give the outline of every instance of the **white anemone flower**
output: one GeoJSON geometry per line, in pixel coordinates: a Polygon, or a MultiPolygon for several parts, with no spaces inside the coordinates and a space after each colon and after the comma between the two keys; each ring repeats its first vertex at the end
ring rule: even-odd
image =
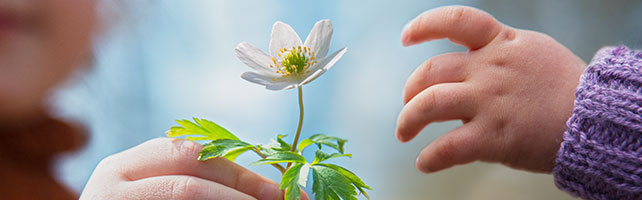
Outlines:
{"type": "Polygon", "coordinates": [[[270,55],[268,55],[256,47],[246,42],[240,43],[235,49],[236,56],[244,63],[256,71],[252,71],[244,72],[241,77],[250,82],[265,86],[268,90],[279,90],[295,88],[306,84],[315,79],[330,69],[342,56],[347,50],[347,48],[343,48],[333,53],[326,57],[330,46],[333,29],[330,20],[320,20],[315,24],[304,43],[302,43],[298,35],[288,24],[278,21],[273,26],[269,48],[270,55]]]}

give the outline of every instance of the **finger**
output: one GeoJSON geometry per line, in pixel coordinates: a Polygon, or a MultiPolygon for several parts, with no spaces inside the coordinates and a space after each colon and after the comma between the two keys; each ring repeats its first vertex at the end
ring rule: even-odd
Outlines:
{"type": "Polygon", "coordinates": [[[407,46],[436,39],[448,38],[455,43],[465,46],[472,50],[478,49],[488,44],[499,33],[503,26],[490,15],[483,11],[474,8],[462,6],[447,6],[429,10],[421,14],[406,25],[402,33],[402,41],[403,45],[407,46]]]}
{"type": "Polygon", "coordinates": [[[398,139],[403,142],[409,141],[413,138],[426,126],[430,123],[434,122],[458,119],[464,119],[471,118],[474,114],[474,108],[472,104],[473,94],[469,86],[465,83],[447,83],[435,85],[424,90],[417,95],[404,106],[398,118],[396,134],[398,139]]]}
{"type": "Polygon", "coordinates": [[[242,167],[224,158],[217,158],[204,161],[198,161],[197,159],[202,148],[200,144],[186,140],[166,138],[158,138],[146,142],[140,145],[107,158],[102,165],[108,165],[104,168],[116,170],[122,175],[124,179],[131,180],[137,180],[150,177],[169,175],[184,175],[193,176],[219,183],[235,189],[242,192],[261,199],[271,199],[282,196],[278,185],[274,182],[242,167]]]}
{"type": "Polygon", "coordinates": [[[450,53],[439,55],[429,59],[420,66],[411,74],[406,83],[404,91],[404,104],[408,103],[416,94],[433,85],[441,83],[458,82],[463,81],[467,75],[464,68],[467,61],[466,53],[457,53],[450,53]]]}
{"type": "Polygon", "coordinates": [[[188,176],[171,175],[169,176],[161,176],[146,178],[130,182],[123,183],[124,193],[118,195],[132,199],[171,199],[180,200],[203,199],[244,199],[251,200],[256,198],[243,193],[221,184],[196,177],[188,176]]]}
{"type": "Polygon", "coordinates": [[[489,157],[491,151],[494,147],[491,140],[487,136],[483,135],[482,127],[478,123],[473,121],[465,124],[445,134],[438,138],[421,151],[416,161],[416,168],[425,173],[430,173],[445,169],[459,164],[463,164],[489,157]]]}

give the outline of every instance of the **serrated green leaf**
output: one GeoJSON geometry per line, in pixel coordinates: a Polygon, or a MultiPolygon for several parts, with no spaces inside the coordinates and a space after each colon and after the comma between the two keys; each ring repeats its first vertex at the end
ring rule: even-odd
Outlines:
{"type": "Polygon", "coordinates": [[[231,139],[238,140],[240,139],[224,128],[213,122],[203,119],[193,118],[202,128],[208,132],[213,134],[217,139],[231,139]]]}
{"type": "Polygon", "coordinates": [[[344,152],[344,144],[348,141],[334,136],[330,136],[323,134],[316,134],[311,136],[307,139],[303,140],[297,147],[301,152],[308,146],[311,144],[317,144],[318,148],[322,150],[322,145],[325,145],[335,149],[341,153],[343,154],[344,152]]]}
{"type": "Polygon", "coordinates": [[[313,190],[316,199],[332,200],[336,199],[337,200],[341,199],[346,200],[356,200],[355,194],[357,195],[356,189],[350,181],[350,180],[335,170],[331,168],[321,165],[313,165],[312,168],[314,181],[313,182],[313,190]]]}
{"type": "Polygon", "coordinates": [[[373,189],[367,185],[356,175],[350,171],[342,167],[337,165],[331,164],[321,163],[323,164],[316,164],[314,165],[327,167],[335,170],[341,174],[348,179],[349,179],[352,184],[357,187],[357,188],[366,198],[370,199],[368,195],[363,188],[371,190],[373,189]]]}
{"type": "Polygon", "coordinates": [[[296,163],[286,171],[283,175],[281,180],[280,187],[281,190],[285,189],[285,195],[284,200],[297,200],[301,199],[301,193],[300,188],[298,184],[299,177],[301,173],[301,168],[305,165],[302,163],[296,163]]]}
{"type": "Polygon", "coordinates": [[[172,126],[171,128],[170,126],[170,130],[166,131],[166,135],[169,137],[176,137],[180,136],[193,134],[193,132],[188,131],[183,127],[176,126],[172,126]]]}
{"type": "Polygon", "coordinates": [[[277,152],[274,154],[270,155],[265,158],[252,163],[252,165],[262,165],[267,164],[282,163],[287,162],[302,163],[306,163],[306,161],[304,157],[297,153],[286,151],[279,151],[281,152],[277,152]]]}
{"type": "Polygon", "coordinates": [[[211,137],[211,134],[203,128],[196,124],[188,120],[176,120],[176,122],[187,130],[191,131],[192,132],[196,135],[210,135],[211,137]]]}
{"type": "MultiPolygon", "coordinates": [[[[244,151],[246,151],[254,147],[253,145],[238,140],[228,139],[218,139],[206,144],[205,144],[203,148],[199,154],[198,160],[206,160],[212,158],[219,157],[227,154],[234,150],[239,149],[243,149],[250,148],[244,151]]],[[[233,152],[239,154],[244,152],[233,152]]],[[[237,155],[231,157],[235,158],[239,155],[237,155]]]]}
{"type": "Polygon", "coordinates": [[[176,120],[180,126],[175,126],[170,128],[165,134],[169,137],[189,136],[185,139],[198,141],[207,140],[228,139],[239,140],[237,137],[225,129],[213,122],[203,119],[194,118],[195,123],[191,121],[187,120],[176,120]],[[199,137],[192,137],[197,136],[199,137]]]}

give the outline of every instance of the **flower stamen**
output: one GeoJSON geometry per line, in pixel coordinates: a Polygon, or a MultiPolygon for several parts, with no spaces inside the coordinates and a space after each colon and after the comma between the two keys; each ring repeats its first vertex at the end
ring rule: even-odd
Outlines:
{"type": "Polygon", "coordinates": [[[271,57],[276,69],[276,73],[280,74],[284,77],[289,76],[299,76],[310,72],[309,68],[313,65],[317,63],[315,57],[316,55],[314,51],[312,51],[310,47],[301,46],[297,46],[290,49],[283,48],[279,49],[279,53],[277,53],[278,58],[271,57]]]}

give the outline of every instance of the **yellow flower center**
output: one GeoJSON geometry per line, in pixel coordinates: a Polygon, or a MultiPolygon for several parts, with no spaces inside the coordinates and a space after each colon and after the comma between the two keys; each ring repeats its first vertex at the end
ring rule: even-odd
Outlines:
{"type": "MultiPolygon", "coordinates": [[[[276,68],[276,72],[284,77],[293,75],[296,76],[306,73],[309,73],[309,67],[317,63],[317,61],[315,58],[315,52],[308,47],[302,46],[297,46],[290,49],[283,48],[279,49],[278,58],[272,57],[273,64],[269,68],[276,68]]],[[[274,78],[273,81],[277,81],[274,78]]]]}

